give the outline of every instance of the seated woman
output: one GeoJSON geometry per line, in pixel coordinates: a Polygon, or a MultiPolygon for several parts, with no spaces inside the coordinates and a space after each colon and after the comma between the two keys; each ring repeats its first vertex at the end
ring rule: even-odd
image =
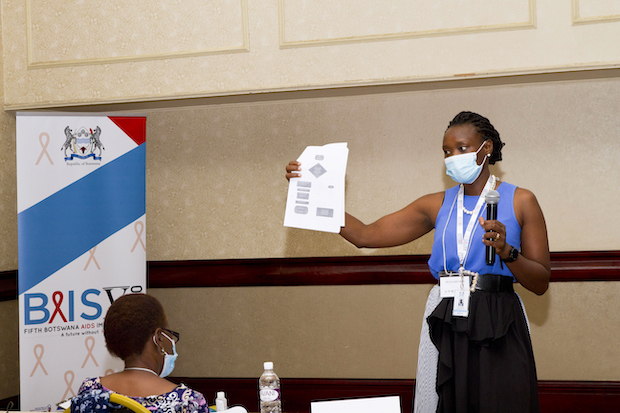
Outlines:
{"type": "Polygon", "coordinates": [[[143,294],[132,294],[119,297],[110,307],[104,320],[104,334],[107,347],[111,354],[119,357],[126,363],[123,371],[106,376],[86,379],[82,384],[76,397],[72,399],[71,413],[79,413],[107,411],[110,394],[117,393],[127,396],[141,404],[151,411],[157,413],[183,412],[192,413],[208,412],[207,402],[202,394],[191,389],[183,384],[177,385],[163,378],[172,372],[177,354],[175,345],[179,338],[179,334],[169,329],[169,325],[162,306],[156,298],[143,294]]]}

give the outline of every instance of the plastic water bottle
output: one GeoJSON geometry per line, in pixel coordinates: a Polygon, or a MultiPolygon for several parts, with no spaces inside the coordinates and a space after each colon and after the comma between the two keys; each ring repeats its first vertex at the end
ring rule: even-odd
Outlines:
{"type": "Polygon", "coordinates": [[[281,401],[280,380],[273,370],[273,362],[264,362],[264,371],[259,379],[260,413],[282,413],[281,401]]]}
{"type": "Polygon", "coordinates": [[[225,392],[221,391],[217,392],[217,398],[215,399],[216,405],[216,411],[218,412],[222,412],[228,409],[227,402],[227,400],[225,396],[225,392]]]}

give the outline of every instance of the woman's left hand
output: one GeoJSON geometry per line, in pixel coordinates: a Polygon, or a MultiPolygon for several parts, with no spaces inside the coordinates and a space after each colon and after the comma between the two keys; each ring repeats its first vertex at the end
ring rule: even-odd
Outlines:
{"type": "Polygon", "coordinates": [[[479,224],[484,228],[483,243],[487,246],[494,247],[500,258],[507,258],[509,253],[510,247],[506,242],[506,230],[504,225],[500,222],[496,220],[484,220],[483,217],[479,217],[479,224]]]}

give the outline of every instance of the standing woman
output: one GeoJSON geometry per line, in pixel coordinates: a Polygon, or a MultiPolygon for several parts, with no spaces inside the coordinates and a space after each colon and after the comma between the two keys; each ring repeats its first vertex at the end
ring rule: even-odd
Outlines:
{"type": "MultiPolygon", "coordinates": [[[[465,288],[467,297],[464,301],[458,300],[457,307],[466,309],[465,313],[453,314],[454,297],[440,297],[439,285],[434,286],[428,298],[420,342],[416,383],[415,412],[539,412],[536,372],[527,319],[520,299],[513,289],[513,282],[517,282],[540,296],[547,290],[550,276],[550,261],[546,227],[542,211],[532,192],[505,182],[490,174],[489,165],[501,160],[502,140],[487,118],[472,112],[460,112],[450,123],[443,137],[443,150],[447,172],[459,185],[444,191],[423,196],[402,209],[367,225],[348,214],[340,234],[355,246],[374,248],[402,245],[414,240],[435,229],[432,251],[428,264],[432,275],[442,283],[458,280],[469,280],[470,288],[465,288]],[[500,193],[497,220],[484,221],[485,196],[491,188],[500,193]],[[494,265],[486,265],[485,246],[495,247],[496,259],[494,265]]],[[[301,164],[293,160],[286,168],[286,179],[300,177],[301,164]]]]}

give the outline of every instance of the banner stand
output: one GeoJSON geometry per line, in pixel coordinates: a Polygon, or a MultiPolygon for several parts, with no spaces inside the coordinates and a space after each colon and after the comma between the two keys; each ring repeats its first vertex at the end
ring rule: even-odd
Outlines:
{"type": "Polygon", "coordinates": [[[63,410],[56,404],[76,395],[82,381],[88,377],[107,375],[123,368],[122,361],[111,356],[106,349],[103,333],[103,321],[109,305],[123,294],[146,292],[145,159],[146,116],[107,116],[99,114],[18,113],[16,118],[17,160],[18,241],[19,266],[18,277],[20,344],[20,410],[37,411],[63,410]]]}

